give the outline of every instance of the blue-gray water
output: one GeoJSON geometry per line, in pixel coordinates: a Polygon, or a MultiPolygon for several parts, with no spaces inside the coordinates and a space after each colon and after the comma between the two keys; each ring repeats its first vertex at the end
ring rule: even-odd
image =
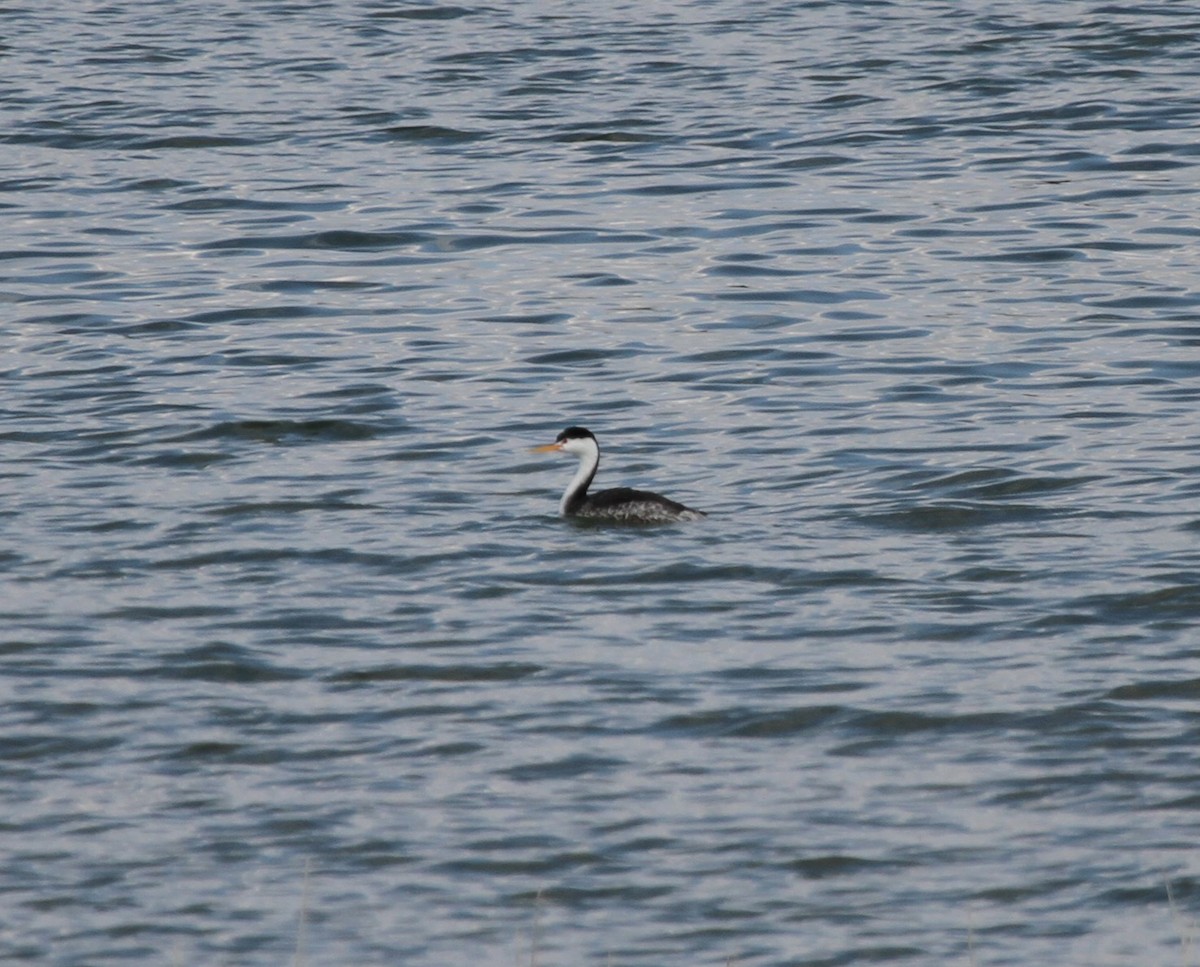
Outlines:
{"type": "Polygon", "coordinates": [[[3,528],[0,630],[0,960],[55,965],[823,965],[1194,965],[1200,883],[1200,14],[1191,3],[686,2],[582,3],[122,2],[7,5],[0,62],[0,277],[3,528]],[[572,464],[528,452],[574,422],[594,429],[606,451],[598,484],[648,486],[711,513],[697,525],[647,529],[572,526],[555,515],[572,464]]]}

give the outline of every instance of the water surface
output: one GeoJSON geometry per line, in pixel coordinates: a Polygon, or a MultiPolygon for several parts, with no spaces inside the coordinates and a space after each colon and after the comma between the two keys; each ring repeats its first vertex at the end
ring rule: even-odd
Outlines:
{"type": "Polygon", "coordinates": [[[0,958],[28,963],[818,965],[1194,964],[1198,810],[1200,281],[1197,275],[1200,18],[1184,5],[716,2],[481,5],[299,2],[133,4],[118,2],[9,9],[0,110],[3,500],[0,772],[0,958]],[[571,423],[591,427],[605,451],[598,484],[652,487],[711,515],[685,528],[580,527],[554,516],[571,465],[527,452],[571,423]]]}

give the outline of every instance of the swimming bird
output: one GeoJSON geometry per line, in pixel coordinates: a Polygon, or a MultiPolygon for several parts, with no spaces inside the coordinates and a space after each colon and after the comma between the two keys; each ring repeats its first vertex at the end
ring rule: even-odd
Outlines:
{"type": "Polygon", "coordinates": [[[532,448],[536,452],[562,452],[579,458],[578,470],[564,492],[560,505],[560,514],[565,516],[635,523],[660,523],[699,519],[707,515],[656,493],[624,487],[607,489],[589,495],[588,490],[597,471],[600,453],[595,436],[585,428],[572,426],[561,432],[554,443],[532,448]]]}

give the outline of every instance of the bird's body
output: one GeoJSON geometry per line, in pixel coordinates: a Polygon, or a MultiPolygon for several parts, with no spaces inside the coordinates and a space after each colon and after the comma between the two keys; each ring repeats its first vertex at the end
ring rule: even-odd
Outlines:
{"type": "Polygon", "coordinates": [[[705,514],[656,493],[624,487],[607,489],[589,495],[588,490],[595,476],[599,462],[599,448],[593,433],[581,427],[570,427],[558,435],[555,443],[533,449],[543,452],[562,452],[577,456],[580,463],[575,475],[565,490],[560,505],[560,512],[563,516],[635,523],[660,523],[701,519],[705,514]]]}

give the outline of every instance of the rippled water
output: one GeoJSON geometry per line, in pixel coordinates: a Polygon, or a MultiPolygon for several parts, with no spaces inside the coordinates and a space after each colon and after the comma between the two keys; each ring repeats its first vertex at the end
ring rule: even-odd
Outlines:
{"type": "Polygon", "coordinates": [[[1189,4],[804,2],[473,5],[297,2],[11,6],[5,14],[0,140],[3,465],[0,960],[53,964],[806,965],[1192,965],[1200,891],[1200,508],[1196,443],[1200,422],[1199,16],[1189,4]],[[711,513],[699,524],[654,529],[570,525],[554,516],[571,465],[528,453],[570,423],[590,426],[606,451],[597,484],[648,486],[711,513]]]}

